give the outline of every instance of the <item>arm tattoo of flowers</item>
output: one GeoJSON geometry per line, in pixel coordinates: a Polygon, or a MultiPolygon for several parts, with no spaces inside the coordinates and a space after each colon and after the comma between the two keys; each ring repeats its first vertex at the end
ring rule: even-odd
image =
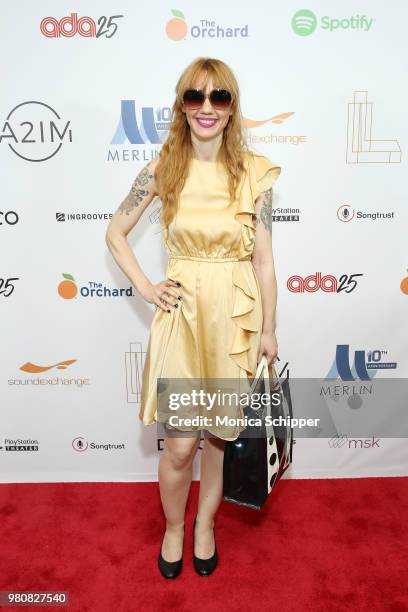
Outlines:
{"type": "Polygon", "coordinates": [[[130,191],[119,207],[120,213],[130,214],[131,210],[139,205],[143,200],[150,192],[145,188],[154,177],[151,173],[148,167],[144,167],[140,172],[133,183],[130,191]]]}
{"type": "Polygon", "coordinates": [[[257,224],[261,222],[261,220],[264,225],[266,230],[272,233],[272,187],[270,189],[264,192],[262,200],[262,206],[260,212],[259,218],[256,219],[257,224]]]}

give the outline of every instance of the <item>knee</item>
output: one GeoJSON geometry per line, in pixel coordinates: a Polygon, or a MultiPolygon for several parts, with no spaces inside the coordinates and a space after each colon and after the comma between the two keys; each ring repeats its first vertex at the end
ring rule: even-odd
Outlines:
{"type": "Polygon", "coordinates": [[[190,446],[173,446],[164,450],[165,456],[166,454],[168,460],[171,464],[174,469],[180,469],[188,466],[193,460],[199,443],[195,443],[190,446]]]}

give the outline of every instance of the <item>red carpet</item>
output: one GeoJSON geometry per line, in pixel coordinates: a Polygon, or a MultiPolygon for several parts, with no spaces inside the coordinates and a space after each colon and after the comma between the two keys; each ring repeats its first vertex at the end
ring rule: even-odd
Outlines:
{"type": "Polygon", "coordinates": [[[196,506],[198,483],[193,481],[188,507],[183,572],[175,581],[164,580],[159,573],[156,560],[164,528],[157,483],[73,483],[0,485],[1,555],[0,590],[64,590],[70,593],[70,604],[64,607],[36,607],[31,609],[110,612],[157,611],[163,610],[210,612],[214,610],[305,612],[357,611],[405,612],[408,608],[407,581],[407,547],[408,478],[397,478],[281,480],[265,508],[259,512],[223,502],[217,516],[216,535],[220,559],[216,571],[209,578],[196,575],[192,566],[191,528],[196,506]]]}

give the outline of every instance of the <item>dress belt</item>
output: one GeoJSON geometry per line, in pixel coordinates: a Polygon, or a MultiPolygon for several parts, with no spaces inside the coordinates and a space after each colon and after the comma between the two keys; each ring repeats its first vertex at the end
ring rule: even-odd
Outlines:
{"type": "Polygon", "coordinates": [[[227,257],[223,258],[203,257],[192,256],[178,255],[170,255],[168,259],[181,259],[197,261],[201,261],[209,263],[220,263],[231,262],[244,261],[251,260],[252,256],[250,254],[240,258],[238,257],[227,257]]]}

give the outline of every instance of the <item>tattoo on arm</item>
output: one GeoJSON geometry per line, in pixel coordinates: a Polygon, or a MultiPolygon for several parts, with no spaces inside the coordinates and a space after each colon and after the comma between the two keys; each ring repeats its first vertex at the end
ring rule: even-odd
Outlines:
{"type": "Polygon", "coordinates": [[[139,205],[142,201],[150,192],[145,188],[154,177],[154,176],[147,166],[140,171],[133,184],[129,193],[119,207],[120,213],[130,214],[131,210],[139,205]]]}
{"type": "Polygon", "coordinates": [[[259,217],[257,216],[256,222],[257,224],[261,222],[261,220],[264,225],[265,229],[272,233],[272,187],[266,191],[262,195],[262,204],[260,212],[259,217]]]}

